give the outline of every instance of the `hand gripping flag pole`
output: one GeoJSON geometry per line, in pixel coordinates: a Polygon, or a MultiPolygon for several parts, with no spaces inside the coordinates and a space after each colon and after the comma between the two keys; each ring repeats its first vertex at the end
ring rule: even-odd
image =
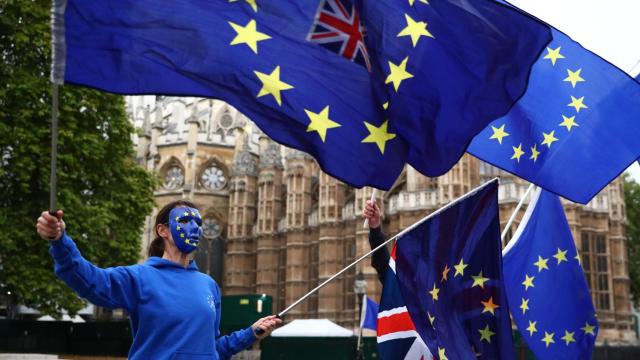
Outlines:
{"type": "MultiPolygon", "coordinates": [[[[378,189],[377,188],[373,188],[373,189],[370,200],[371,202],[375,202],[377,194],[378,189]]],[[[363,226],[364,229],[367,229],[369,225],[369,220],[367,217],[364,221],[363,226]]]]}
{"type": "Polygon", "coordinates": [[[498,178],[494,178],[449,203],[423,218],[409,227],[388,239],[378,246],[360,257],[352,263],[341,270],[310,291],[306,294],[283,310],[279,312],[277,316],[281,318],[288,312],[323,287],[371,255],[376,251],[387,245],[388,243],[401,237],[415,228],[424,222],[438,215],[452,206],[473,195],[487,186],[499,180],[498,178]]]}

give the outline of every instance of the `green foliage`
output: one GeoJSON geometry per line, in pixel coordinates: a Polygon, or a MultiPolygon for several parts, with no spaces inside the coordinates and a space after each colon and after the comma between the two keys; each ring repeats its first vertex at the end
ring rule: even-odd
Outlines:
{"type": "MultiPolygon", "coordinates": [[[[48,208],[50,159],[51,84],[49,80],[50,58],[50,1],[0,0],[0,285],[12,293],[13,303],[21,303],[49,314],[58,314],[64,308],[74,313],[84,305],[53,273],[53,263],[48,253],[48,243],[36,236],[35,222],[41,211],[48,208]]],[[[141,232],[145,216],[151,212],[155,178],[134,163],[131,136],[134,130],[126,116],[122,97],[93,90],[66,85],[60,89],[58,180],[58,207],[64,210],[68,233],[73,237],[85,257],[99,266],[130,265],[138,260],[141,232]]]]}
{"type": "Polygon", "coordinates": [[[640,305],[640,185],[629,177],[627,177],[624,184],[625,202],[626,206],[627,224],[626,228],[628,243],[628,253],[631,294],[633,300],[636,305],[640,305]]]}

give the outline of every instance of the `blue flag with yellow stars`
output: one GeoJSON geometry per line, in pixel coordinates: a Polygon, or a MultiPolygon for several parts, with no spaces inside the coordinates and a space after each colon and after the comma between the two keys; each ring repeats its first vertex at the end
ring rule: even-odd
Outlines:
{"type": "Polygon", "coordinates": [[[514,359],[511,324],[503,280],[497,191],[498,185],[495,179],[476,192],[421,224],[398,240],[396,247],[395,267],[401,292],[416,330],[432,352],[439,359],[514,359]]]}
{"type": "Polygon", "coordinates": [[[538,188],[534,193],[533,198],[516,233],[503,252],[503,264],[505,286],[513,318],[523,338],[538,359],[556,359],[560,360],[583,359],[591,359],[598,328],[594,307],[574,241],[559,198],[553,194],[538,188]]]}
{"type": "Polygon", "coordinates": [[[83,85],[121,94],[155,94],[210,97],[224,100],[252,119],[265,133],[278,142],[313,155],[325,172],[355,187],[369,185],[388,190],[408,161],[414,161],[423,172],[433,163],[433,174],[446,172],[459,158],[470,139],[491,120],[503,114],[524,91],[531,66],[550,38],[547,27],[514,9],[486,0],[473,1],[451,0],[366,1],[361,4],[347,0],[226,0],[196,1],[107,0],[101,1],[53,0],[54,55],[52,76],[54,81],[83,85]]]}
{"type": "Polygon", "coordinates": [[[474,139],[467,151],[481,159],[568,199],[585,204],[640,156],[640,120],[640,85],[630,76],[591,52],[558,31],[552,30],[553,40],[533,67],[527,91],[506,116],[494,121],[474,139]]]}

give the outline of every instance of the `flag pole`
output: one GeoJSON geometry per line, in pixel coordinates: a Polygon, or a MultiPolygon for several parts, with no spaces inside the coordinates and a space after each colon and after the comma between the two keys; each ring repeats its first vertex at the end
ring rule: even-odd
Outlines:
{"type": "MultiPolygon", "coordinates": [[[[370,200],[372,203],[375,202],[375,201],[377,194],[378,189],[377,188],[373,188],[373,189],[370,200]]],[[[369,225],[369,220],[367,217],[364,221],[363,226],[364,229],[367,229],[369,225]]]]}
{"type": "Polygon", "coordinates": [[[527,199],[530,193],[533,189],[535,185],[531,183],[517,205],[515,209],[511,215],[504,228],[501,235],[501,241],[504,245],[505,238],[509,229],[514,221],[517,214],[523,205],[525,200],[526,199],[527,199]]]}
{"type": "Polygon", "coordinates": [[[51,52],[52,56],[51,65],[52,99],[51,136],[50,197],[49,212],[55,216],[57,209],[57,156],[58,134],[59,86],[64,83],[64,74],[66,54],[66,49],[64,29],[64,15],[67,1],[53,0],[51,10],[51,52]]]}
{"type": "Polygon", "coordinates": [[[433,212],[392,237],[386,240],[381,244],[367,253],[363,255],[347,266],[313,289],[280,312],[276,315],[281,318],[288,312],[323,287],[365,259],[392,241],[401,237],[426,221],[436,216],[465,199],[475,194],[489,185],[500,180],[495,178],[479,186],[442,207],[433,212]]]}

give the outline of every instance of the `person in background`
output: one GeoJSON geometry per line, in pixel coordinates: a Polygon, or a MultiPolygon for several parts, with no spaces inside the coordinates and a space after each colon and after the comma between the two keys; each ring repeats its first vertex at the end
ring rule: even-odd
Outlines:
{"type": "MultiPolygon", "coordinates": [[[[97,305],[112,309],[123,308],[129,313],[133,338],[128,358],[132,360],[149,359],[193,360],[230,359],[232,355],[249,347],[257,340],[267,336],[282,322],[278,317],[270,316],[258,320],[252,326],[225,336],[220,336],[221,299],[220,288],[212,278],[199,271],[193,259],[202,234],[202,220],[199,212],[191,202],[180,200],[167,204],[158,212],[155,223],[156,236],[149,248],[150,256],[144,264],[114,267],[105,269],[97,267],[82,257],[81,253],[66,231],[62,210],[54,215],[45,210],[37,220],[37,232],[44,239],[48,240],[56,274],[61,279],[80,296],[97,305]]],[[[129,221],[122,217],[121,222],[129,221]]]]}
{"type": "MultiPolygon", "coordinates": [[[[385,236],[381,228],[381,214],[380,209],[375,201],[367,200],[365,207],[363,209],[363,217],[368,220],[369,232],[369,242],[372,250],[381,244],[385,241],[385,236]]],[[[389,265],[390,255],[387,247],[385,246],[378,250],[372,254],[372,265],[376,270],[379,280],[384,283],[385,274],[389,265]]]]}

